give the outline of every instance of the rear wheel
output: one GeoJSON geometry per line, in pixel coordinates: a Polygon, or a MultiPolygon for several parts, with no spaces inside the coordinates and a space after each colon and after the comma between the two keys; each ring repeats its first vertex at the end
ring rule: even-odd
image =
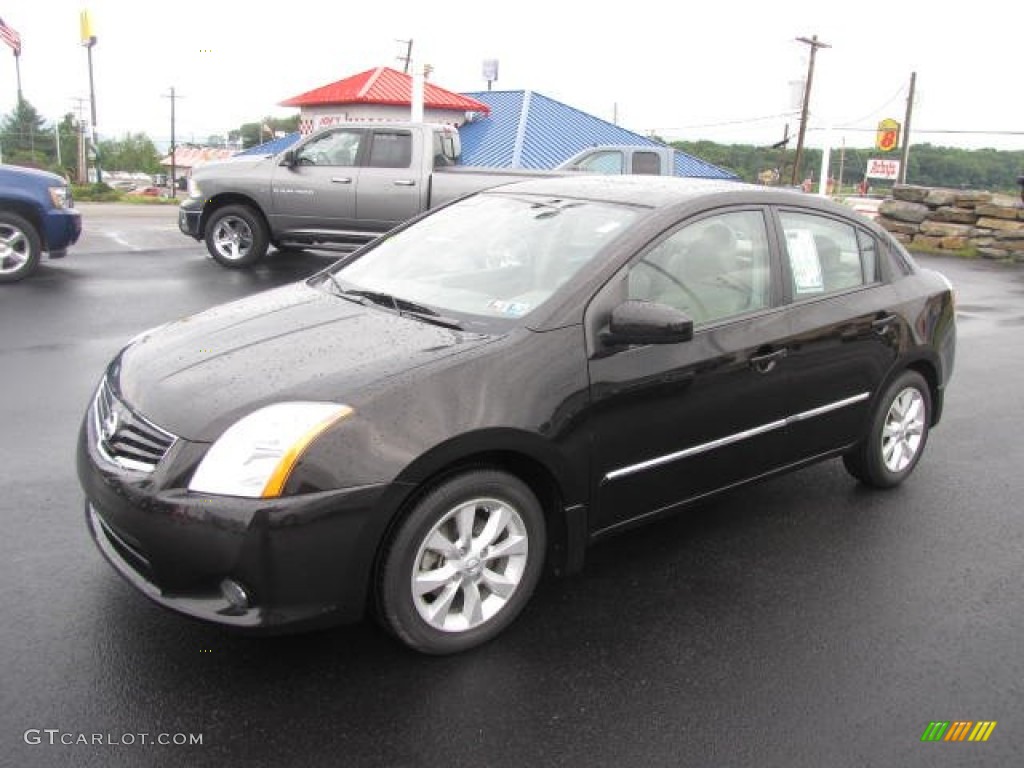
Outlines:
{"type": "Polygon", "coordinates": [[[914,371],[905,371],[890,384],[872,417],[868,435],[864,442],[843,457],[846,469],[855,477],[866,484],[880,488],[889,488],[898,485],[913,471],[923,452],[928,438],[932,404],[930,390],[924,378],[914,371]]]}
{"type": "Polygon", "coordinates": [[[215,211],[207,224],[205,241],[210,254],[221,265],[230,268],[241,268],[250,266],[263,258],[267,251],[269,239],[266,225],[260,215],[250,207],[243,205],[229,205],[215,211]]]}
{"type": "Polygon", "coordinates": [[[40,236],[33,225],[21,216],[12,212],[0,211],[0,283],[13,282],[26,278],[37,269],[40,261],[42,248],[40,236]]]}
{"type": "Polygon", "coordinates": [[[530,597],[542,571],[546,542],[544,514],[536,497],[522,481],[507,473],[494,470],[473,470],[453,477],[431,490],[416,504],[394,534],[383,557],[377,588],[380,617],[388,628],[408,646],[429,654],[448,654],[472,648],[495,637],[515,619],[530,597]]]}

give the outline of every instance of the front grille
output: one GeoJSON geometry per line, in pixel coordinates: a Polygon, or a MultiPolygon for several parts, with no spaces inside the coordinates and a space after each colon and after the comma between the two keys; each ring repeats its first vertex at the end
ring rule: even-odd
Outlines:
{"type": "Polygon", "coordinates": [[[177,438],[136,414],[115,397],[105,378],[97,393],[94,404],[94,421],[98,442],[98,449],[108,460],[124,468],[138,471],[151,472],[165,455],[177,438]]]}

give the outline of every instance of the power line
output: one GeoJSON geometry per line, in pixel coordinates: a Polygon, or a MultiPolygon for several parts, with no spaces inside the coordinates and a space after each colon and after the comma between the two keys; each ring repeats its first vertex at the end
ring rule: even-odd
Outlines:
{"type": "Polygon", "coordinates": [[[787,112],[759,117],[702,124],[698,124],[687,126],[666,127],[655,129],[659,133],[663,133],[678,132],[697,129],[721,127],[725,126],[749,124],[793,116],[796,112],[787,112]]]}
{"type": "MultiPolygon", "coordinates": [[[[843,121],[849,124],[854,124],[862,122],[879,113],[895,100],[901,96],[905,89],[905,87],[901,85],[893,95],[889,97],[886,101],[874,110],[855,120],[843,121]]],[[[840,129],[847,127],[841,124],[833,127],[840,129]]]]}

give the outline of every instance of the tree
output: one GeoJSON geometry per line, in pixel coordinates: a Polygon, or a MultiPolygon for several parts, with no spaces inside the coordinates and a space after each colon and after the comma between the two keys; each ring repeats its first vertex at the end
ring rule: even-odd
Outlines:
{"type": "Polygon", "coordinates": [[[128,133],[120,140],[100,140],[100,155],[103,159],[103,169],[109,171],[116,171],[157,173],[161,170],[160,161],[161,157],[153,143],[145,133],[128,133]]]}
{"type": "Polygon", "coordinates": [[[2,145],[5,162],[39,168],[49,168],[55,158],[55,137],[35,108],[26,99],[20,99],[16,108],[0,124],[0,141],[2,145]]]}
{"type": "Polygon", "coordinates": [[[65,114],[57,128],[60,142],[60,173],[74,179],[78,178],[78,154],[79,126],[73,114],[69,112],[65,114]]]}
{"type": "Polygon", "coordinates": [[[229,140],[234,136],[235,141],[241,137],[243,150],[272,140],[277,132],[292,133],[298,130],[299,116],[295,115],[287,118],[277,118],[269,116],[262,117],[262,121],[242,124],[238,130],[229,132],[229,140]]]}

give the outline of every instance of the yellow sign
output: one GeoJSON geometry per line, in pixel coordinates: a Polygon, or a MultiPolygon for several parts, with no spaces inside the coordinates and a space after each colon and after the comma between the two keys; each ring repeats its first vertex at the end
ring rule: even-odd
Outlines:
{"type": "Polygon", "coordinates": [[[82,10],[80,13],[80,33],[81,45],[88,47],[96,44],[96,37],[94,33],[91,16],[89,10],[82,10]]]}
{"type": "Polygon", "coordinates": [[[876,148],[880,151],[887,152],[899,148],[900,131],[901,127],[900,123],[892,119],[886,119],[881,121],[878,125],[876,136],[876,148]]]}

